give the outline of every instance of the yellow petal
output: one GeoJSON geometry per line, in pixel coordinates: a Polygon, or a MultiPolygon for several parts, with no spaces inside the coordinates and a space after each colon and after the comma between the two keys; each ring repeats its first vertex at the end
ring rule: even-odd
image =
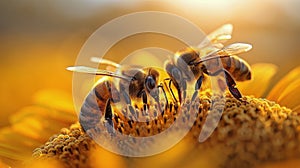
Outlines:
{"type": "Polygon", "coordinates": [[[6,149],[1,147],[0,150],[0,156],[15,160],[22,161],[27,160],[25,159],[29,159],[30,155],[30,153],[25,154],[20,152],[23,152],[21,151],[17,151],[6,149]]]}
{"type": "Polygon", "coordinates": [[[300,159],[288,159],[290,160],[285,160],[278,162],[273,162],[272,164],[272,162],[256,166],[255,168],[277,168],[292,167],[300,167],[300,159]]]}
{"type": "Polygon", "coordinates": [[[182,167],[179,165],[178,164],[183,162],[186,158],[185,156],[194,148],[192,141],[184,140],[183,140],[168,150],[160,154],[152,156],[141,158],[132,158],[128,161],[135,163],[136,167],[142,167],[149,168],[166,166],[169,167],[182,167]],[[146,163],[152,163],[150,164],[144,164],[146,163]]]}
{"type": "Polygon", "coordinates": [[[71,95],[67,93],[62,91],[52,90],[46,90],[38,92],[34,97],[35,104],[39,104],[39,106],[30,106],[22,108],[21,110],[13,114],[10,118],[10,122],[11,126],[3,127],[5,128],[0,129],[0,157],[2,157],[14,160],[23,160],[28,159],[31,155],[33,150],[48,140],[48,138],[54,134],[58,133],[61,128],[66,127],[73,123],[77,121],[77,117],[73,110],[72,99],[71,95]]]}
{"type": "Polygon", "coordinates": [[[72,97],[71,94],[68,93],[62,90],[49,89],[47,90],[42,90],[36,93],[33,97],[33,99],[34,103],[39,104],[39,105],[54,109],[59,111],[63,111],[68,112],[72,114],[75,114],[74,110],[72,97]]]}
{"type": "Polygon", "coordinates": [[[252,77],[253,79],[249,81],[239,82],[238,81],[237,87],[241,92],[244,95],[253,95],[256,97],[262,97],[267,89],[268,89],[270,82],[272,78],[275,74],[277,71],[277,66],[276,66],[272,64],[263,63],[259,63],[251,66],[252,70],[252,77]]]}
{"type": "Polygon", "coordinates": [[[40,167],[45,168],[62,168],[64,167],[58,160],[54,159],[50,158],[52,159],[47,158],[49,159],[39,160],[31,160],[30,162],[26,163],[24,167],[27,168],[42,168],[40,167]]]}
{"type": "Polygon", "coordinates": [[[278,97],[277,102],[282,105],[287,106],[287,107],[292,109],[294,108],[298,108],[296,107],[300,105],[299,99],[300,101],[300,76],[299,79],[291,83],[284,88],[284,90],[278,90],[278,92],[281,92],[280,96],[278,97]]]}
{"type": "Polygon", "coordinates": [[[296,112],[300,113],[300,105],[297,106],[292,109],[292,110],[296,112]]]}
{"type": "Polygon", "coordinates": [[[44,142],[34,139],[31,137],[21,134],[17,132],[13,129],[9,127],[5,127],[7,128],[2,128],[0,131],[0,136],[1,146],[9,148],[20,148],[25,149],[32,148],[32,145],[35,144],[39,145],[43,143],[44,142]]]}
{"type": "Polygon", "coordinates": [[[22,134],[32,138],[32,139],[36,139],[41,141],[45,141],[54,133],[58,132],[59,130],[67,125],[50,119],[42,118],[25,118],[27,119],[23,119],[22,122],[14,123],[12,126],[13,130],[14,130],[20,134],[22,134]]]}
{"type": "Polygon", "coordinates": [[[281,94],[284,89],[288,86],[294,81],[298,79],[300,79],[300,67],[298,67],[296,68],[290,72],[277,83],[269,93],[267,97],[267,99],[276,101],[281,94]]]}
{"type": "Polygon", "coordinates": [[[14,114],[10,117],[10,121],[12,124],[17,122],[25,118],[32,117],[43,117],[46,119],[51,119],[56,120],[60,122],[64,122],[64,123],[68,124],[75,123],[73,122],[77,121],[77,117],[75,113],[70,113],[63,111],[59,111],[52,109],[47,108],[38,106],[28,106],[21,109],[21,110],[14,114]]]}
{"type": "Polygon", "coordinates": [[[68,113],[60,112],[42,107],[34,106],[28,106],[30,107],[25,107],[15,114],[10,118],[11,126],[5,127],[0,130],[0,156],[16,160],[23,160],[29,157],[34,149],[46,142],[50,136],[57,133],[61,128],[69,126],[71,123],[76,121],[77,117],[68,113]]]}
{"type": "Polygon", "coordinates": [[[32,150],[37,146],[41,146],[42,142],[35,141],[35,140],[31,138],[24,135],[19,134],[12,129],[8,127],[7,127],[0,129],[0,157],[4,157],[15,160],[23,160],[27,159],[31,156],[32,150]]]}
{"type": "Polygon", "coordinates": [[[3,168],[10,168],[10,166],[8,166],[8,165],[4,163],[0,160],[0,167],[3,168]]]}
{"type": "Polygon", "coordinates": [[[96,168],[99,167],[107,167],[122,168],[126,167],[126,163],[124,161],[123,157],[119,155],[112,153],[104,149],[99,146],[100,147],[98,147],[92,151],[90,158],[91,161],[94,161],[90,163],[92,165],[90,166],[96,168]]]}

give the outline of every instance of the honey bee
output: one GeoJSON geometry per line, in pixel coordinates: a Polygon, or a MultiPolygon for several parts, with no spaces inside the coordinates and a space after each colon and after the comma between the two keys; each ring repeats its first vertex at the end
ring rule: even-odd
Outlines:
{"type": "MultiPolygon", "coordinates": [[[[169,87],[173,84],[178,92],[178,96],[180,104],[182,101],[182,96],[184,100],[186,96],[186,83],[191,81],[195,81],[195,89],[194,93],[192,97],[192,101],[195,100],[204,78],[204,74],[211,76],[216,76],[223,72],[225,77],[227,86],[232,95],[237,99],[240,99],[242,97],[240,91],[236,87],[235,80],[240,81],[251,80],[251,69],[247,62],[240,58],[235,55],[249,51],[253,47],[249,44],[243,43],[234,43],[224,47],[222,43],[223,43],[231,38],[232,28],[232,24],[226,24],[215,31],[208,35],[208,41],[204,41],[196,48],[189,47],[183,50],[178,51],[175,55],[175,59],[169,61],[165,64],[165,68],[170,77],[169,82],[169,87]],[[192,75],[188,74],[188,69],[192,70],[192,75]]],[[[171,90],[173,96],[175,97],[174,92],[171,90]]]]}
{"type": "MultiPolygon", "coordinates": [[[[205,41],[200,44],[197,48],[190,47],[186,49],[176,52],[174,59],[171,59],[166,62],[164,71],[168,74],[168,78],[160,79],[160,72],[152,67],[137,68],[134,66],[124,68],[120,65],[107,59],[96,60],[91,61],[104,64],[121,69],[120,73],[83,66],[68,67],[67,69],[72,71],[106,76],[92,89],[85,99],[81,108],[79,118],[80,123],[85,131],[96,127],[101,120],[106,127],[109,133],[114,134],[113,109],[113,104],[123,101],[127,104],[128,110],[132,115],[136,117],[136,111],[131,101],[134,100],[142,102],[144,111],[147,111],[149,97],[153,98],[157,104],[160,104],[160,90],[162,91],[166,104],[166,108],[169,103],[168,101],[173,100],[172,104],[181,104],[184,100],[186,96],[187,82],[194,82],[194,92],[191,99],[193,101],[195,100],[201,87],[204,78],[204,74],[211,76],[216,76],[221,73],[224,73],[227,85],[229,90],[234,97],[238,99],[242,97],[236,86],[235,80],[242,81],[251,79],[251,70],[247,62],[236,56],[234,56],[248,51],[253,47],[249,44],[241,43],[236,43],[223,47],[223,43],[231,38],[232,29],[232,25],[227,24],[208,35],[209,42],[205,41]],[[115,78],[120,79],[118,85],[111,79],[115,78]],[[178,95],[175,95],[172,85],[176,88],[178,95]],[[165,92],[171,92],[171,99],[165,92]],[[127,87],[128,92],[124,91],[127,87]]],[[[160,113],[163,115],[164,110],[158,105],[160,113]]]]}
{"type": "MultiPolygon", "coordinates": [[[[85,131],[96,127],[96,124],[102,121],[107,129],[108,133],[114,134],[114,127],[113,118],[114,116],[112,106],[113,103],[117,103],[124,100],[128,107],[128,111],[130,112],[132,116],[137,117],[136,114],[135,108],[133,107],[132,100],[142,100],[143,106],[143,110],[147,111],[148,98],[149,96],[153,98],[159,104],[160,99],[159,94],[160,96],[159,89],[161,89],[164,95],[167,104],[168,104],[168,100],[164,89],[161,83],[159,83],[159,72],[154,68],[148,67],[140,69],[138,68],[131,68],[122,70],[120,74],[114,72],[83,66],[75,66],[71,67],[68,67],[67,70],[84,73],[107,76],[107,78],[101,78],[97,84],[89,93],[85,99],[80,111],[79,117],[79,121],[85,131]],[[120,79],[119,88],[118,88],[113,80],[114,77],[120,79]],[[125,92],[126,88],[128,88],[128,92],[125,92]]],[[[108,64],[115,67],[121,67],[120,65],[111,61],[103,59],[103,64],[108,64]]],[[[163,116],[163,110],[159,105],[159,110],[163,116]]]]}

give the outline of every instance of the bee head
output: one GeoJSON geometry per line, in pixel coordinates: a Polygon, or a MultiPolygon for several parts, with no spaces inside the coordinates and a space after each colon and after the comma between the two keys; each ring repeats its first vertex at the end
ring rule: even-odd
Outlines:
{"type": "Polygon", "coordinates": [[[144,83],[145,89],[149,92],[153,90],[153,89],[157,87],[158,83],[159,73],[158,71],[152,68],[149,68],[148,73],[145,79],[144,83]]]}

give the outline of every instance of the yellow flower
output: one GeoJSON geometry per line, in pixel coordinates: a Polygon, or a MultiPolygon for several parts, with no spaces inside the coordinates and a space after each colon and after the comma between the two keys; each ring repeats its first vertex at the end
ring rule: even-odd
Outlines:
{"type": "Polygon", "coordinates": [[[300,66],[294,69],[286,75],[278,82],[273,86],[270,85],[272,78],[276,73],[278,68],[272,64],[261,63],[259,64],[255,64],[251,66],[254,78],[250,81],[243,82],[238,84],[239,90],[245,95],[253,95],[256,97],[266,97],[266,99],[274,101],[279,104],[287,107],[295,111],[300,112],[300,101],[299,103],[300,95],[300,66]]]}
{"type": "Polygon", "coordinates": [[[8,163],[9,165],[16,166],[23,163],[23,162],[31,159],[32,151],[37,147],[43,144],[48,140],[50,136],[57,133],[62,128],[67,127],[71,124],[77,121],[77,117],[73,109],[72,103],[72,99],[71,95],[62,91],[54,90],[46,90],[38,92],[34,96],[33,105],[25,107],[21,109],[10,117],[10,125],[0,129],[0,159],[8,163]]]}
{"type": "MultiPolygon", "coordinates": [[[[291,158],[300,152],[296,149],[300,132],[298,112],[300,103],[296,102],[300,91],[300,68],[295,69],[288,74],[270,90],[270,82],[277,69],[274,65],[266,64],[257,64],[252,66],[255,79],[249,82],[238,83],[238,87],[244,95],[253,95],[258,98],[266,95],[267,99],[272,100],[289,108],[282,107],[273,102],[248,96],[244,97],[246,104],[241,103],[228,94],[226,107],[218,127],[210,138],[202,144],[195,140],[202,127],[202,122],[210,111],[209,109],[211,96],[209,91],[203,91],[200,95],[202,112],[189,135],[173,148],[161,154],[143,158],[126,158],[109,152],[96,145],[81,129],[77,122],[77,117],[73,109],[71,95],[62,91],[50,90],[41,91],[34,96],[34,105],[25,107],[10,117],[11,125],[0,129],[0,162],[0,166],[4,165],[37,167],[45,162],[54,168],[58,164],[63,166],[105,167],[159,167],[163,166],[174,167],[217,167],[252,166],[259,164],[263,167],[273,167],[277,165],[261,165],[261,163],[291,158]],[[44,158],[55,159],[59,162],[48,162],[44,158]],[[37,160],[30,157],[33,153],[34,158],[42,158],[37,160]],[[262,140],[258,138],[267,138],[262,140]],[[260,148],[256,148],[260,144],[260,148]]],[[[291,160],[299,165],[299,161],[291,160]]]]}

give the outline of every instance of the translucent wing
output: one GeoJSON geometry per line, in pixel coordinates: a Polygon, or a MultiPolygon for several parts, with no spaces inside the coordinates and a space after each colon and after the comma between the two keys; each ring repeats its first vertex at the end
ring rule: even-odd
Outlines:
{"type": "Polygon", "coordinates": [[[229,45],[225,47],[222,49],[216,49],[204,56],[190,63],[190,65],[194,64],[195,65],[209,60],[221,58],[232,56],[246,52],[252,49],[252,45],[244,43],[235,43],[230,45],[229,45]]]}
{"type": "Polygon", "coordinates": [[[241,43],[235,43],[231,44],[218,51],[217,50],[218,55],[235,55],[243,53],[248,51],[252,49],[252,45],[251,44],[241,43]]]}
{"type": "Polygon", "coordinates": [[[112,66],[118,68],[120,67],[120,64],[117,63],[110,60],[109,60],[102,58],[95,57],[91,57],[90,60],[91,62],[107,65],[112,66]]]}
{"type": "Polygon", "coordinates": [[[223,47],[223,44],[221,43],[225,43],[227,40],[231,39],[231,36],[233,28],[232,24],[226,24],[207,35],[207,38],[198,45],[199,48],[204,48],[210,46],[208,45],[213,45],[214,47],[221,48],[223,47]]]}
{"type": "Polygon", "coordinates": [[[98,69],[84,66],[75,66],[71,67],[68,67],[67,70],[75,72],[86,73],[88,74],[101,75],[115,77],[127,80],[130,80],[130,77],[123,76],[123,75],[112,72],[111,71],[103,70],[98,69]]]}
{"type": "Polygon", "coordinates": [[[120,70],[121,65],[113,61],[102,58],[96,57],[91,57],[90,60],[91,62],[96,63],[102,65],[106,65],[105,69],[109,71],[116,72],[119,68],[120,70]]]}
{"type": "Polygon", "coordinates": [[[94,57],[90,58],[91,62],[98,63],[104,65],[108,65],[109,69],[110,70],[117,69],[114,71],[119,70],[131,68],[137,68],[141,69],[144,67],[156,67],[163,68],[164,62],[168,59],[168,55],[172,55],[175,54],[167,50],[155,47],[148,47],[150,48],[145,48],[138,50],[135,51],[131,53],[124,58],[123,58],[121,62],[117,63],[109,60],[96,57],[94,57]]]}
{"type": "Polygon", "coordinates": [[[216,48],[210,52],[206,55],[201,58],[206,58],[218,56],[230,56],[240,54],[248,51],[252,49],[252,45],[251,44],[243,43],[233,43],[221,49],[218,49],[216,48]]]}
{"type": "Polygon", "coordinates": [[[211,42],[212,43],[223,43],[232,38],[231,37],[231,36],[233,28],[232,24],[226,24],[224,25],[212,32],[207,36],[208,38],[211,42]]]}

